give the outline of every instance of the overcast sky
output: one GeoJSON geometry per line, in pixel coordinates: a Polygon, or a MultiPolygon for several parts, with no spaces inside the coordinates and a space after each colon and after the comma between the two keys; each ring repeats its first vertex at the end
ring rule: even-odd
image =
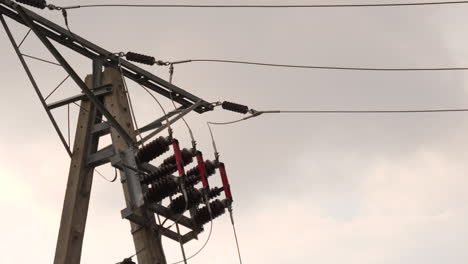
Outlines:
{"type": "MultiPolygon", "coordinates": [[[[227,164],[234,198],[234,211],[244,263],[411,264],[467,263],[468,259],[468,191],[467,171],[468,117],[465,113],[438,113],[434,114],[356,115],[267,115],[238,124],[214,128],[215,138],[223,161],[227,164]]],[[[89,9],[69,10],[70,27],[74,32],[111,51],[133,51],[150,55],[162,60],[203,59],[224,59],[332,66],[394,67],[423,67],[468,66],[468,39],[466,35],[468,5],[392,8],[254,10],[240,9],[89,9]]],[[[0,100],[0,199],[1,217],[0,263],[52,263],[67,179],[69,159],[45,114],[3,30],[0,35],[2,86],[0,100]]],[[[228,100],[242,103],[259,110],[292,110],[466,108],[468,104],[466,84],[467,75],[463,72],[358,72],[288,69],[222,64],[193,63],[176,66],[174,80],[176,85],[209,101],[228,100]]],[[[82,259],[83,264],[114,263],[134,253],[128,221],[120,219],[120,210],[125,207],[120,182],[110,183],[95,175],[82,259]]],[[[212,237],[205,250],[189,263],[238,263],[228,214],[214,221],[212,237]]],[[[206,157],[213,157],[206,121],[231,121],[241,116],[218,109],[213,113],[189,115],[188,120],[206,157]]],[[[150,97],[134,84],[129,85],[139,123],[143,124],[161,116],[161,111],[150,97]]],[[[28,60],[44,94],[49,92],[67,75],[60,67],[28,60]]],[[[83,78],[91,71],[91,63],[72,52],[61,49],[83,78]]],[[[22,47],[24,53],[51,59],[38,40],[31,36],[22,47]]],[[[172,263],[181,259],[178,244],[164,239],[167,262],[172,263]]],[[[78,93],[80,89],[68,80],[50,100],[78,93]]],[[[190,143],[186,128],[179,123],[175,128],[175,136],[187,147],[190,143]]],[[[186,250],[189,256],[201,247],[207,236],[205,231],[198,241],[190,242],[186,250]]],[[[20,39],[27,30],[8,19],[16,38],[20,39]]],[[[60,12],[43,11],[39,13],[62,25],[60,12]]],[[[147,67],[163,79],[168,77],[167,68],[147,67]]],[[[62,128],[66,130],[65,111],[54,111],[62,128]]],[[[99,169],[106,177],[113,178],[113,169],[106,166],[99,169]]],[[[254,3],[302,3],[297,1],[259,1],[254,3]]],[[[79,3],[115,3],[115,1],[73,1],[79,3]]],[[[167,109],[171,107],[170,101],[160,97],[167,109]]],[[[253,1],[236,1],[236,4],[253,4],[253,1]]],[[[169,3],[157,1],[138,1],[138,3],[169,3]]],[[[302,1],[309,3],[330,3],[330,1],[302,1]]],[[[52,2],[65,5],[67,1],[52,2]]]]}

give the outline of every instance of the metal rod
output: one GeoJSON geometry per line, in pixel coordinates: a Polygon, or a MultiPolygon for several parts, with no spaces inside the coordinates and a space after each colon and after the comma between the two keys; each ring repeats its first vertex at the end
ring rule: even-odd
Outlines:
{"type": "Polygon", "coordinates": [[[58,66],[62,66],[60,64],[47,60],[43,59],[33,56],[25,54],[21,54],[25,57],[29,58],[43,62],[54,65],[58,66]]]}
{"type": "Polygon", "coordinates": [[[67,75],[67,77],[62,80],[49,94],[49,96],[48,94],[45,98],[46,102],[47,100],[57,89],[61,87],[61,86],[70,76],[71,75],[67,75]]]}
{"type": "Polygon", "coordinates": [[[70,137],[71,139],[70,133],[71,135],[70,130],[70,104],[67,104],[67,125],[68,131],[67,129],[68,133],[68,145],[71,146],[71,142],[70,137]]]}
{"type": "MultiPolygon", "coordinates": [[[[84,94],[80,94],[67,98],[63,99],[59,101],[48,104],[48,108],[51,110],[60,107],[82,100],[86,100],[89,98],[84,94]]],[[[112,87],[110,86],[103,86],[92,90],[96,97],[97,96],[99,97],[105,95],[106,95],[112,92],[112,87]]]]}
{"type": "Polygon", "coordinates": [[[138,130],[137,129],[137,133],[143,133],[159,127],[161,126],[163,121],[167,121],[167,119],[180,112],[184,109],[183,108],[179,108],[177,109],[172,111],[154,121],[142,127],[138,130]]]}
{"type": "Polygon", "coordinates": [[[177,234],[179,235],[179,242],[183,258],[184,263],[187,264],[187,260],[184,246],[183,237],[181,235],[179,225],[176,221],[175,225],[176,225],[177,234]]]}
{"type": "Polygon", "coordinates": [[[70,157],[73,156],[69,146],[66,141],[66,140],[61,132],[59,127],[52,114],[48,108],[46,103],[38,86],[30,70],[21,53],[7,24],[4,18],[0,13],[0,19],[3,26],[13,46],[22,65],[33,87],[41,102],[59,137],[66,150],[70,157]]]}
{"type": "Polygon", "coordinates": [[[20,48],[30,33],[31,31],[31,29],[29,29],[21,41],[18,46],[18,48],[20,48]]]}
{"type": "Polygon", "coordinates": [[[106,117],[108,123],[110,123],[115,130],[119,133],[129,146],[133,145],[133,140],[126,132],[123,128],[115,119],[105,107],[81,79],[78,75],[47,38],[43,35],[41,31],[34,23],[28,15],[26,14],[21,6],[17,5],[16,8],[17,11],[22,18],[51,53],[55,58],[70,75],[70,76],[86,95],[98,110],[100,112],[106,117]]]}
{"type": "Polygon", "coordinates": [[[165,129],[170,125],[174,123],[181,118],[190,112],[195,109],[202,104],[202,99],[191,106],[187,108],[180,112],[180,114],[179,114],[168,122],[152,132],[139,141],[138,144],[139,145],[146,142],[147,141],[157,134],[165,129]]]}

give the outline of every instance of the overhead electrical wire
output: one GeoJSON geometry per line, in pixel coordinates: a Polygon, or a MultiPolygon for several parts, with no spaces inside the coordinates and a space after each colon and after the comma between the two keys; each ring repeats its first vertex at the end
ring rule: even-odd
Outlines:
{"type": "Polygon", "coordinates": [[[446,5],[451,5],[468,4],[468,1],[428,1],[424,2],[393,3],[364,4],[301,4],[279,5],[211,5],[189,4],[178,4],[180,5],[172,4],[98,4],[76,5],[65,7],[54,7],[59,10],[64,9],[90,8],[107,7],[116,7],[139,8],[254,8],[258,9],[269,8],[281,8],[279,9],[288,8],[353,8],[376,7],[398,7],[423,6],[446,5]]]}
{"type": "Polygon", "coordinates": [[[468,112],[468,108],[457,108],[453,109],[428,109],[406,110],[286,110],[264,111],[259,112],[262,114],[282,114],[280,113],[289,114],[387,114],[410,113],[437,113],[460,112],[468,112]]]}
{"type": "MultiPolygon", "coordinates": [[[[203,251],[210,240],[212,234],[213,224],[213,219],[211,219],[210,226],[210,228],[208,236],[201,248],[198,250],[193,254],[185,259],[186,260],[189,260],[193,258],[203,251]]],[[[176,262],[170,263],[173,264],[177,264],[182,263],[185,261],[183,260],[181,260],[176,262]]]]}
{"type": "Polygon", "coordinates": [[[258,66],[289,68],[311,69],[334,70],[363,71],[422,71],[464,71],[468,70],[468,67],[432,67],[410,68],[394,68],[364,67],[357,67],[335,66],[308,65],[283,64],[249,61],[232,60],[216,59],[188,59],[186,60],[171,62],[174,64],[182,64],[194,62],[226,63],[233,64],[240,64],[258,66]]]}
{"type": "MultiPolygon", "coordinates": [[[[231,204],[228,208],[228,210],[230,214],[230,218],[233,230],[236,246],[237,251],[238,255],[239,263],[242,264],[242,260],[240,248],[234,221],[232,209],[231,204]]],[[[212,142],[214,153],[217,162],[219,159],[219,153],[217,149],[215,140],[212,129],[210,125],[210,124],[214,124],[211,122],[207,122],[207,126],[208,126],[212,142]]],[[[252,116],[256,116],[256,114],[252,114],[252,116]]],[[[211,217],[211,212],[210,215],[211,217]]]]}
{"type": "Polygon", "coordinates": [[[464,112],[468,112],[468,108],[456,108],[452,109],[427,109],[405,110],[284,110],[262,111],[254,111],[254,113],[246,117],[230,121],[222,122],[207,122],[209,128],[211,133],[210,125],[228,125],[237,123],[265,114],[329,114],[418,114],[441,113],[449,113],[464,112]]]}

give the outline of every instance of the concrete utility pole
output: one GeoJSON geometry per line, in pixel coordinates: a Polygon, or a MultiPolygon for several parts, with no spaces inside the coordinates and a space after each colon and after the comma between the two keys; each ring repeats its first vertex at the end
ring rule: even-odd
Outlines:
{"type": "MultiPolygon", "coordinates": [[[[98,113],[92,103],[84,99],[81,104],[69,174],[55,257],[54,264],[79,264],[80,260],[89,202],[92,185],[94,166],[88,164],[89,155],[97,150],[100,128],[106,127],[106,123],[101,121],[102,114],[98,113]]],[[[136,135],[133,125],[127,97],[120,72],[115,68],[106,68],[101,78],[101,64],[94,64],[94,75],[87,76],[85,82],[90,89],[108,85],[112,88],[112,92],[100,97],[106,108],[125,130],[132,139],[136,141],[136,135]]],[[[165,264],[166,262],[161,243],[161,237],[157,232],[157,228],[154,218],[154,214],[149,214],[145,207],[135,210],[135,213],[151,220],[145,227],[131,222],[131,230],[137,254],[138,264],[165,264]]],[[[110,132],[114,149],[116,153],[124,152],[130,147],[115,129],[111,128],[110,132]]],[[[125,172],[120,171],[125,198],[129,207],[128,189],[125,172]]]]}

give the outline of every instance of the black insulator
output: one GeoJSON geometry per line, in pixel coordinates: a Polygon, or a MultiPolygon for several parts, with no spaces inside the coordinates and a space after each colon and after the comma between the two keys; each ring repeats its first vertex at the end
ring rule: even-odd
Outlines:
{"type": "Polygon", "coordinates": [[[151,188],[149,188],[144,197],[146,202],[155,203],[159,202],[165,198],[176,193],[178,189],[178,185],[176,181],[170,175],[166,175],[151,184],[151,188]]]}
{"type": "Polygon", "coordinates": [[[216,188],[211,188],[208,193],[208,199],[212,199],[217,197],[218,196],[223,192],[224,188],[220,187],[214,187],[216,188]]]}
{"type": "Polygon", "coordinates": [[[127,258],[125,259],[121,262],[119,263],[122,264],[135,264],[134,260],[133,262],[131,258],[127,258]]]}
{"type": "Polygon", "coordinates": [[[47,5],[45,0],[16,0],[17,2],[32,6],[37,8],[44,9],[47,5]]]}
{"type": "Polygon", "coordinates": [[[156,181],[162,177],[168,175],[177,171],[177,166],[174,164],[171,164],[167,165],[162,165],[156,168],[157,169],[148,174],[143,175],[141,178],[141,183],[144,184],[149,184],[155,181],[156,181]]]}
{"type": "Polygon", "coordinates": [[[202,194],[197,190],[193,188],[187,190],[187,204],[186,202],[186,198],[183,194],[175,199],[170,203],[169,208],[172,212],[174,214],[181,214],[186,210],[191,208],[200,203],[200,202],[202,198],[202,194]]]}
{"type": "MultiPolygon", "coordinates": [[[[210,176],[216,172],[216,168],[217,168],[216,164],[214,161],[206,160],[205,163],[205,169],[207,176],[210,176]]],[[[187,176],[190,176],[199,175],[199,166],[197,166],[187,171],[187,176]]]]}
{"type": "Polygon", "coordinates": [[[139,150],[136,156],[137,163],[138,162],[148,162],[168,151],[171,143],[169,139],[161,136],[155,140],[146,145],[139,150]]]}
{"type": "MultiPolygon", "coordinates": [[[[192,161],[193,163],[194,152],[191,150],[185,148],[181,150],[181,154],[183,163],[184,166],[190,164],[192,161]]],[[[162,164],[162,165],[175,164],[176,164],[176,160],[175,155],[172,155],[164,160],[162,164]]]]}
{"type": "Polygon", "coordinates": [[[249,112],[249,107],[247,106],[234,103],[226,101],[225,100],[222,104],[222,108],[226,110],[227,110],[240,113],[245,114],[249,112]]]}
{"type": "Polygon", "coordinates": [[[145,55],[132,52],[127,52],[126,55],[126,59],[130,61],[136,62],[149,65],[153,65],[156,63],[156,59],[153,57],[145,55]]]}
{"type": "MultiPolygon", "coordinates": [[[[199,167],[197,166],[187,171],[187,175],[186,182],[189,185],[193,185],[191,186],[198,184],[201,180],[201,178],[199,174],[199,167]]],[[[215,174],[216,170],[217,167],[215,162],[206,159],[205,164],[206,176],[207,178],[215,174]]]]}
{"type": "Polygon", "coordinates": [[[201,208],[196,211],[193,217],[193,219],[197,225],[202,226],[207,223],[219,216],[225,213],[225,207],[223,203],[219,200],[215,200],[209,204],[211,211],[211,217],[207,206],[201,208]]]}

